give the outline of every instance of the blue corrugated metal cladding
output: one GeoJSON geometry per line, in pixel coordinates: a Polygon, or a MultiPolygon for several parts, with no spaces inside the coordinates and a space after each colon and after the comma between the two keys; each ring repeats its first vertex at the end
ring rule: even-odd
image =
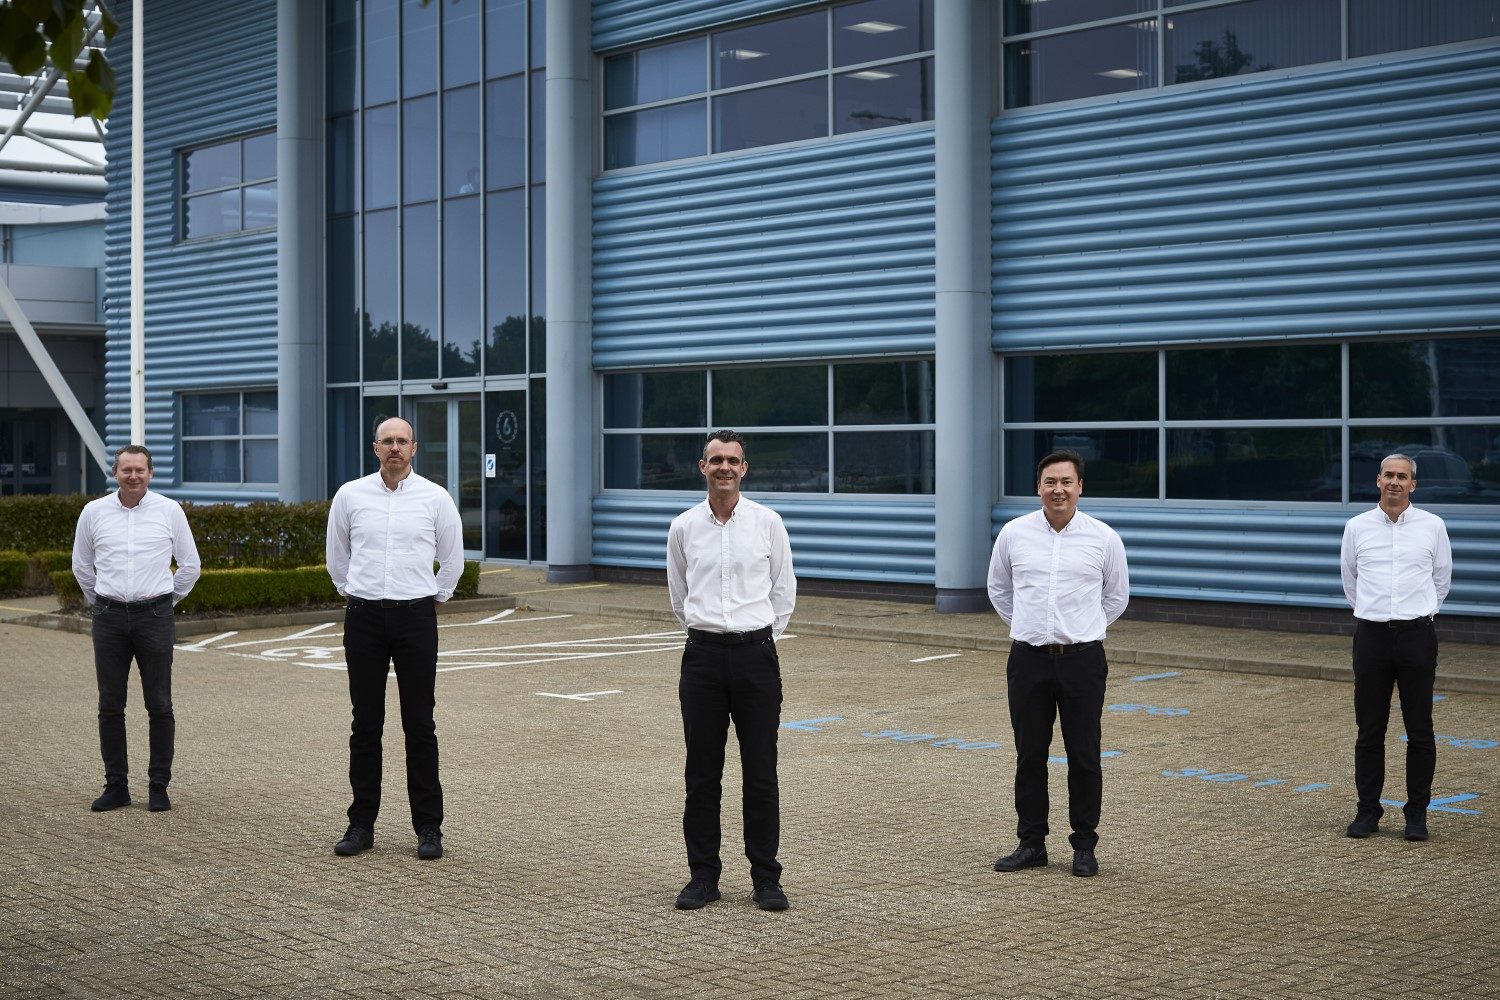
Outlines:
{"type": "MultiPolygon", "coordinates": [[[[276,0],[247,0],[235,6],[233,44],[225,44],[225,23],[207,6],[187,0],[151,0],[146,20],[145,87],[146,443],[153,453],[156,486],[170,488],[174,496],[195,499],[277,499],[275,483],[260,491],[172,488],[181,483],[176,393],[220,387],[275,387],[277,380],[276,232],[176,243],[178,216],[177,156],[181,149],[272,128],[276,122],[276,0]]],[[[129,377],[130,282],[131,4],[114,5],[122,28],[109,49],[120,87],[106,140],[109,185],[106,232],[106,441],[112,448],[127,443],[130,428],[129,377]]]]}
{"type": "Polygon", "coordinates": [[[789,11],[816,4],[817,0],[657,0],[592,0],[594,51],[637,45],[675,34],[698,31],[734,21],[789,11]]]}

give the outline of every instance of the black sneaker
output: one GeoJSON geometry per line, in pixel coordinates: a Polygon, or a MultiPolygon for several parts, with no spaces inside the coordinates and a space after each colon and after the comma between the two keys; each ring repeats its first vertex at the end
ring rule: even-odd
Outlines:
{"type": "Polygon", "coordinates": [[[789,904],[788,899],[780,884],[774,881],[766,880],[757,884],[753,892],[753,898],[761,910],[774,911],[788,910],[789,904]]]}
{"type": "Polygon", "coordinates": [[[165,785],[152,784],[149,788],[148,801],[148,810],[154,812],[169,811],[172,807],[165,785]]]}
{"type": "Polygon", "coordinates": [[[334,854],[341,856],[352,856],[357,855],[373,847],[373,830],[360,826],[350,825],[343,838],[334,846],[334,854]]]}
{"type": "Polygon", "coordinates": [[[708,903],[719,900],[721,894],[716,884],[702,879],[694,878],[683,889],[676,898],[675,905],[677,909],[692,910],[701,909],[708,903]]]}
{"type": "Polygon", "coordinates": [[[92,802],[90,810],[98,812],[107,811],[130,805],[131,799],[128,787],[124,785],[109,784],[104,787],[103,793],[92,802]]]}
{"type": "Polygon", "coordinates": [[[1010,854],[999,858],[994,865],[994,870],[1000,872],[1011,872],[1034,867],[1045,867],[1048,863],[1048,858],[1044,847],[1019,846],[1016,850],[1010,854]]]}
{"type": "Polygon", "coordinates": [[[1359,812],[1355,818],[1346,829],[1346,834],[1349,838],[1362,839],[1370,837],[1378,831],[1381,813],[1359,812]]]}
{"type": "Polygon", "coordinates": [[[1428,841],[1429,835],[1426,820],[1426,810],[1418,812],[1407,813],[1405,818],[1404,839],[1408,841],[1428,841]]]}
{"type": "Polygon", "coordinates": [[[421,828],[418,832],[418,857],[425,860],[439,859],[443,857],[442,837],[439,827],[433,825],[429,825],[421,828]]]}

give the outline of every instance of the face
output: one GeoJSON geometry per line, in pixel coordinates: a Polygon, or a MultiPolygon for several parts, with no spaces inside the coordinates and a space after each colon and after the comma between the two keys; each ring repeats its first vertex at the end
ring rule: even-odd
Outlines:
{"type": "Polygon", "coordinates": [[[704,457],[699,464],[700,470],[707,480],[708,491],[711,496],[738,497],[740,482],[748,468],[741,445],[737,442],[725,442],[714,439],[708,442],[704,457]]]}
{"type": "Polygon", "coordinates": [[[113,473],[119,485],[120,499],[129,506],[139,501],[146,491],[153,474],[146,457],[138,453],[125,452],[117,457],[113,473]]]}
{"type": "Polygon", "coordinates": [[[1381,504],[1395,508],[1404,508],[1409,502],[1410,495],[1417,486],[1410,463],[1401,459],[1387,459],[1382,465],[1377,480],[1377,486],[1381,492],[1381,504]]]}
{"type": "Polygon", "coordinates": [[[381,465],[382,472],[395,478],[403,478],[409,469],[417,447],[411,425],[403,419],[396,417],[382,422],[377,429],[374,452],[381,465]]]}
{"type": "Polygon", "coordinates": [[[1037,492],[1042,501],[1043,508],[1050,513],[1069,518],[1075,510],[1082,491],[1082,481],[1073,462],[1065,461],[1048,464],[1041,471],[1037,492]]]}

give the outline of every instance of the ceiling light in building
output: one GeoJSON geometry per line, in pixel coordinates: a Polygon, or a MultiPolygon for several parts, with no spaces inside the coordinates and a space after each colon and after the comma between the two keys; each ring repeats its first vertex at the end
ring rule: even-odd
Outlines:
{"type": "Polygon", "coordinates": [[[1124,68],[1119,68],[1101,72],[1095,74],[1105,77],[1116,79],[1133,79],[1143,76],[1144,72],[1140,70],[1124,68]]]}
{"type": "Polygon", "coordinates": [[[869,20],[847,25],[846,29],[863,33],[874,34],[881,34],[904,29],[904,26],[883,21],[869,20]]]}
{"type": "Polygon", "coordinates": [[[887,71],[873,70],[864,70],[846,74],[850,78],[864,80],[883,80],[893,78],[899,74],[887,71]]]}
{"type": "Polygon", "coordinates": [[[721,57],[742,61],[749,60],[766,56],[766,52],[750,49],[735,48],[733,49],[723,50],[719,53],[721,57]]]}

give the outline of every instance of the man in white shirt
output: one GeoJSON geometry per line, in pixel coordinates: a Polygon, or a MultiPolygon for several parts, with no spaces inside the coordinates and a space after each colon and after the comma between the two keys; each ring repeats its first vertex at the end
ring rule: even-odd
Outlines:
{"type": "Polygon", "coordinates": [[[1406,766],[1405,840],[1428,840],[1426,820],[1436,759],[1431,705],[1439,646],[1433,620],[1450,590],[1452,567],[1450,544],[1442,518],[1411,505],[1410,498],[1417,485],[1415,461],[1400,453],[1383,459],[1378,477],[1379,505],[1348,520],[1341,544],[1342,587],[1357,620],[1353,643],[1354,701],[1358,733],[1354,758],[1358,813],[1345,832],[1352,838],[1366,838],[1378,831],[1385,766],[1385,739],[1393,687],[1398,687],[1407,737],[1406,766]]]}
{"type": "Polygon", "coordinates": [[[354,856],[373,846],[373,831],[381,800],[382,738],[387,676],[393,662],[397,678],[406,751],[407,789],[420,859],[442,858],[443,799],[438,770],[438,746],[434,718],[437,647],[436,604],[450,599],[463,569],[462,524],[450,493],[410,468],[417,446],[410,423],[396,416],[379,424],[373,448],[380,463],[380,472],[343,484],[330,508],[326,547],[326,565],[337,591],[347,598],[344,644],[352,709],[349,775],[354,798],[348,810],[349,828],[333,850],[340,856],[354,856]]]}
{"type": "Polygon", "coordinates": [[[1017,754],[1015,784],[1018,848],[995,862],[995,871],[1008,872],[1047,865],[1048,761],[1055,717],[1059,717],[1067,759],[1073,874],[1084,878],[1097,874],[1096,845],[1102,798],[1101,720],[1108,669],[1102,642],[1107,626],[1119,618],[1128,603],[1129,582],[1125,550],[1115,530],[1077,509],[1083,486],[1084,459],[1074,451],[1049,453],[1037,466],[1041,510],[1011,520],[1002,527],[994,546],[987,581],[991,602],[1011,631],[1012,644],[1007,665],[1008,701],[1017,754]]]}
{"type": "Polygon", "coordinates": [[[148,489],[154,470],[151,454],[144,446],[128,445],[115,452],[112,474],[118,483],[118,491],[90,502],[83,508],[76,528],[72,559],[72,571],[92,612],[92,636],[97,680],[100,745],[107,784],[90,808],[103,812],[130,804],[125,709],[131,660],[137,662],[149,721],[148,810],[157,812],[171,809],[168,792],[175,747],[175,719],[171,696],[171,670],[175,640],[174,605],[188,595],[200,575],[200,561],[195,542],[180,504],[148,489]]]}
{"type": "Polygon", "coordinates": [[[733,720],[741,757],[744,837],[757,906],[764,910],[784,910],[790,905],[779,881],[779,787],[775,762],[782,689],[776,641],[783,633],[794,607],[796,588],[789,538],[778,513],[740,495],[740,483],[748,469],[741,435],[724,429],[708,438],[699,467],[707,482],[707,499],[672,520],[667,542],[667,570],[672,611],[687,631],[679,687],[686,746],[684,832],[691,877],[674,904],[680,909],[697,909],[719,898],[721,785],[729,721],[733,720]]]}

